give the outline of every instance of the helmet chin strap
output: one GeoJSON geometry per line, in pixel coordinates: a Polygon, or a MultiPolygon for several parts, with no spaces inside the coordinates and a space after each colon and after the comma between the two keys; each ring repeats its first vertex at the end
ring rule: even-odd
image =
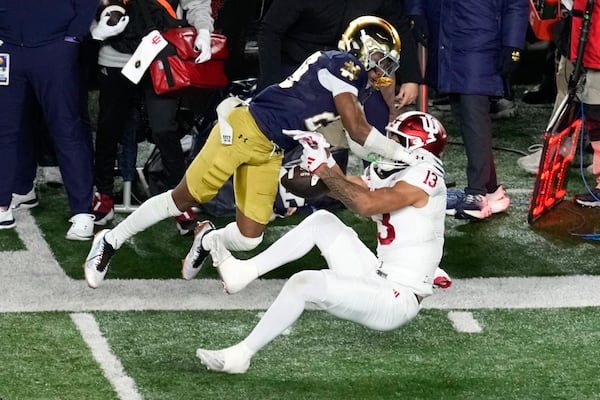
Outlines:
{"type": "Polygon", "coordinates": [[[389,86],[393,83],[393,79],[389,77],[383,76],[379,78],[371,85],[373,88],[378,90],[384,87],[388,87],[389,86]]]}

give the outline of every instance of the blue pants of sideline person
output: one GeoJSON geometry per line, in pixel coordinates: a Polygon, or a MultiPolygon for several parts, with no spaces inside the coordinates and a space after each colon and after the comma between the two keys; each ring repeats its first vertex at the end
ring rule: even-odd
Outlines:
{"type": "Polygon", "coordinates": [[[93,192],[92,149],[92,139],[89,127],[85,124],[82,96],[83,91],[80,85],[79,51],[78,44],[60,41],[34,48],[21,47],[7,44],[0,45],[0,53],[8,53],[10,57],[9,84],[0,88],[0,206],[7,206],[11,201],[12,192],[24,194],[31,190],[31,163],[34,158],[34,149],[25,148],[19,151],[19,144],[26,145],[32,137],[31,128],[34,124],[28,123],[31,100],[29,96],[34,95],[42,109],[49,133],[54,144],[57,158],[68,197],[69,206],[72,214],[86,213],[90,210],[93,192]]]}

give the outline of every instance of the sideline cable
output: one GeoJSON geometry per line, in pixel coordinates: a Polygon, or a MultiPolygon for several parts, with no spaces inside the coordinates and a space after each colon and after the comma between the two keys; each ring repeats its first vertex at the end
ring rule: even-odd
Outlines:
{"type": "MultiPolygon", "coordinates": [[[[584,164],[584,135],[580,133],[579,141],[580,175],[586,189],[592,196],[595,200],[600,201],[594,194],[586,179],[584,171],[585,171],[583,164],[584,164]]],[[[583,218],[584,222],[569,231],[570,235],[582,238],[588,240],[600,240],[600,233],[580,233],[572,232],[582,226],[585,222],[585,217],[578,213],[574,213],[583,218]]],[[[584,106],[582,102],[580,103],[581,113],[581,132],[585,132],[586,125],[585,124],[584,106]]]]}

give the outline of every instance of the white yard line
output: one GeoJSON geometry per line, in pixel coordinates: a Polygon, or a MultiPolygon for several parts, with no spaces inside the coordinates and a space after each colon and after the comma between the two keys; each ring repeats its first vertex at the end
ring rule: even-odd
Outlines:
{"type": "Polygon", "coordinates": [[[102,334],[98,324],[93,315],[85,313],[78,313],[76,314],[71,314],[71,318],[77,327],[82,337],[90,349],[94,358],[102,370],[104,375],[110,383],[121,400],[142,400],[142,396],[138,391],[135,383],[126,373],[121,363],[111,350],[106,339],[102,334]]]}
{"type": "Polygon", "coordinates": [[[472,312],[456,311],[450,311],[448,314],[448,318],[452,323],[456,331],[466,333],[481,333],[482,329],[477,320],[473,316],[472,312]]]}
{"type": "MultiPolygon", "coordinates": [[[[222,292],[221,285],[215,280],[194,280],[189,282],[181,280],[119,280],[107,279],[101,287],[94,290],[87,287],[84,280],[75,280],[68,277],[58,265],[28,210],[18,210],[15,215],[18,221],[17,230],[27,249],[23,251],[3,252],[0,258],[0,312],[70,311],[77,312],[100,310],[170,310],[233,309],[266,309],[278,293],[284,280],[258,280],[252,283],[242,292],[229,296],[222,292]]],[[[504,308],[546,308],[600,306],[600,276],[566,276],[565,277],[491,278],[455,279],[451,288],[443,290],[439,289],[423,303],[424,308],[454,310],[504,308]]]]}

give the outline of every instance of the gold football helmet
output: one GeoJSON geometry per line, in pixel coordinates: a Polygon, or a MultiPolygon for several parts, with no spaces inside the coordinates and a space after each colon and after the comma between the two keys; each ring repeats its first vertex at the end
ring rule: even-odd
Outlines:
{"type": "Polygon", "coordinates": [[[387,21],[382,18],[371,16],[362,16],[351,21],[343,34],[338,46],[339,49],[350,53],[357,57],[367,70],[374,68],[379,68],[383,73],[374,86],[379,87],[389,86],[393,81],[392,76],[399,66],[399,62],[401,47],[401,41],[398,33],[394,27],[387,21]]]}

